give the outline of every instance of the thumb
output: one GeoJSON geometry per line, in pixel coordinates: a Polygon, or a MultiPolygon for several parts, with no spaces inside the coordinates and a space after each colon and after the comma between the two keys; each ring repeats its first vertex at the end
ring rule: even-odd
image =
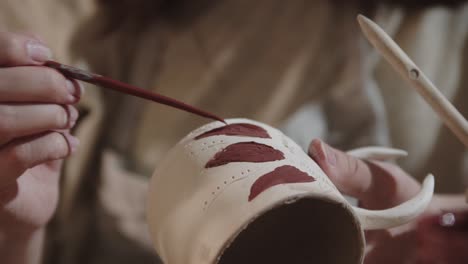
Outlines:
{"type": "Polygon", "coordinates": [[[310,145],[309,150],[309,154],[317,163],[325,173],[341,192],[347,195],[352,196],[360,200],[361,206],[371,209],[382,209],[397,205],[407,200],[416,195],[420,188],[419,183],[397,166],[390,163],[374,161],[364,161],[356,158],[341,151],[331,147],[320,140],[314,139],[310,145]]]}

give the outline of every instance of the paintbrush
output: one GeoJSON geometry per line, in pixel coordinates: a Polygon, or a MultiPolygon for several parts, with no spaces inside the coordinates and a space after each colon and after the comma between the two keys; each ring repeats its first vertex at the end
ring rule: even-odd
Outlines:
{"type": "Polygon", "coordinates": [[[111,89],[123,93],[131,95],[176,108],[188,112],[201,116],[226,123],[223,119],[215,115],[168,97],[125,83],[97,74],[88,72],[71,66],[66,65],[53,61],[46,61],[45,66],[53,68],[59,71],[64,75],[69,78],[78,80],[93,84],[101,87],[111,89]]]}
{"type": "Polygon", "coordinates": [[[426,101],[455,135],[459,138],[466,147],[468,147],[468,122],[444,96],[398,45],[374,22],[362,15],[358,15],[358,21],[364,34],[370,42],[405,80],[409,82],[426,101]]]}

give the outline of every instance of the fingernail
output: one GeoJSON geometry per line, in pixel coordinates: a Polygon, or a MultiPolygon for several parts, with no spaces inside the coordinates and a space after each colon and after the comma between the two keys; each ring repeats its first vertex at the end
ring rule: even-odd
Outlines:
{"type": "Polygon", "coordinates": [[[439,217],[439,224],[443,227],[450,227],[454,226],[454,225],[456,221],[455,215],[452,213],[445,213],[439,217]]]}
{"type": "Polygon", "coordinates": [[[446,228],[450,228],[454,230],[462,230],[466,232],[468,232],[468,211],[463,211],[465,212],[451,212],[445,213],[439,216],[438,222],[441,227],[446,228]]]}
{"type": "Polygon", "coordinates": [[[317,149],[318,145],[320,145],[320,141],[316,139],[314,139],[311,144],[311,145],[309,149],[309,154],[313,160],[317,161],[317,163],[321,159],[317,149]]]}
{"type": "Polygon", "coordinates": [[[71,102],[76,102],[80,97],[81,92],[81,88],[77,87],[76,87],[75,83],[70,80],[67,79],[66,82],[66,88],[69,93],[69,95],[68,97],[71,102]]]}
{"type": "Polygon", "coordinates": [[[321,144],[322,150],[323,150],[326,162],[327,162],[332,166],[336,166],[336,154],[335,150],[326,144],[322,142],[321,144]]]}
{"type": "Polygon", "coordinates": [[[69,144],[70,148],[70,152],[73,153],[75,153],[77,150],[80,143],[79,139],[73,136],[69,136],[68,139],[69,144]]]}
{"type": "Polygon", "coordinates": [[[325,143],[320,140],[316,139],[317,140],[313,140],[312,144],[309,150],[309,153],[314,160],[318,162],[322,161],[327,163],[332,166],[336,166],[336,154],[334,150],[329,146],[325,143]]]}
{"type": "Polygon", "coordinates": [[[72,107],[68,108],[70,109],[70,118],[69,122],[70,126],[69,124],[70,127],[74,127],[74,125],[75,125],[78,118],[79,114],[76,108],[72,107]]]}
{"type": "Polygon", "coordinates": [[[51,50],[39,42],[35,40],[34,40],[27,42],[27,50],[28,54],[34,61],[42,63],[50,59],[51,59],[52,55],[51,50]]]}
{"type": "Polygon", "coordinates": [[[431,233],[438,232],[442,230],[446,231],[451,230],[451,231],[466,232],[468,233],[468,211],[459,211],[457,212],[445,212],[441,214],[437,215],[428,216],[419,221],[418,226],[418,232],[422,235],[427,235],[431,233]]]}
{"type": "Polygon", "coordinates": [[[83,84],[77,81],[78,82],[76,82],[79,88],[79,98],[81,98],[85,93],[85,88],[83,84]]]}
{"type": "Polygon", "coordinates": [[[38,41],[39,43],[44,44],[45,44],[45,40],[40,36],[32,33],[31,35],[30,33],[30,37],[31,37],[38,41]]]}

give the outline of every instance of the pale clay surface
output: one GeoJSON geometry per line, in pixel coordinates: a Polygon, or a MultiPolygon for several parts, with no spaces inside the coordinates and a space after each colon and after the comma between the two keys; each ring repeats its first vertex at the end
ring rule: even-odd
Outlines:
{"type": "MultiPolygon", "coordinates": [[[[315,197],[337,201],[352,212],[361,224],[363,230],[370,229],[388,228],[406,223],[424,211],[432,197],[434,181],[432,175],[425,179],[423,190],[411,200],[399,206],[387,210],[373,211],[351,207],[315,162],[295,143],[278,130],[261,123],[245,119],[228,119],[227,123],[250,123],[264,128],[270,135],[271,139],[219,135],[193,140],[194,137],[212,129],[223,126],[221,122],[210,123],[195,130],[180,141],[167,155],[156,170],[151,180],[148,204],[148,222],[155,247],[165,264],[200,264],[215,263],[219,254],[230,240],[257,216],[278,204],[284,203],[304,196],[315,197]],[[231,144],[239,142],[255,142],[268,145],[284,153],[285,160],[259,163],[236,162],[213,168],[205,169],[205,164],[219,151],[231,144]],[[316,181],[305,183],[292,183],[273,186],[263,192],[250,202],[248,200],[250,189],[256,179],[282,165],[292,165],[314,177],[316,181]]],[[[372,149],[358,151],[359,156],[371,157],[375,152],[382,160],[386,151],[372,149]]],[[[388,158],[396,157],[395,152],[390,151],[388,158]]]]}

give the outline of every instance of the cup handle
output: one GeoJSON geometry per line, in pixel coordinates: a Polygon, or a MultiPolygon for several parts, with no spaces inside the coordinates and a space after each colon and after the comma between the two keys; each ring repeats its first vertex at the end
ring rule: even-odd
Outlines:
{"type": "Polygon", "coordinates": [[[434,176],[430,174],[424,179],[421,191],[414,197],[410,200],[403,203],[395,207],[383,210],[371,210],[355,207],[353,209],[358,218],[363,229],[364,230],[386,229],[402,225],[409,222],[417,217],[425,211],[429,204],[432,198],[434,189],[434,176]]]}
{"type": "Polygon", "coordinates": [[[400,158],[405,157],[409,154],[404,150],[393,148],[383,147],[371,146],[369,147],[363,147],[354,149],[346,152],[348,154],[357,158],[364,159],[371,159],[375,160],[384,161],[394,160],[400,158]]]}

